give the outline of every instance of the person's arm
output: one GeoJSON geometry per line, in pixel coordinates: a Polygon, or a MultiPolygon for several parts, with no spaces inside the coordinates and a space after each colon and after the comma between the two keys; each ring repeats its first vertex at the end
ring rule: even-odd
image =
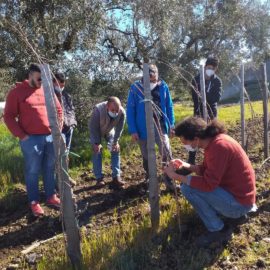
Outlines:
{"type": "Polygon", "coordinates": [[[71,116],[72,120],[72,127],[76,127],[77,126],[77,122],[75,112],[75,108],[73,102],[73,100],[70,94],[64,92],[66,97],[67,97],[68,104],[69,108],[69,112],[71,116]]]}
{"type": "Polygon", "coordinates": [[[127,109],[126,107],[127,113],[127,120],[128,130],[130,134],[135,134],[137,133],[136,122],[136,100],[134,91],[136,91],[135,88],[134,90],[132,85],[129,91],[127,103],[127,109]]]}
{"type": "Polygon", "coordinates": [[[60,127],[60,131],[62,130],[64,122],[64,119],[63,110],[60,102],[55,93],[55,100],[57,115],[58,116],[58,120],[60,127]]]}
{"type": "Polygon", "coordinates": [[[218,103],[220,100],[222,92],[222,81],[217,77],[214,81],[214,85],[212,89],[211,89],[209,94],[208,95],[208,103],[211,104],[218,103]]]}
{"type": "Polygon", "coordinates": [[[175,172],[175,168],[174,163],[170,162],[169,165],[163,168],[165,174],[172,179],[181,181],[182,183],[189,184],[190,180],[190,177],[189,176],[185,176],[178,174],[175,172]]]}
{"type": "Polygon", "coordinates": [[[9,92],[9,93],[7,97],[4,112],[4,121],[6,125],[10,131],[15,137],[19,137],[21,140],[28,136],[20,126],[16,118],[19,116],[19,99],[16,91],[14,89],[9,92]]]}
{"type": "Polygon", "coordinates": [[[94,145],[95,144],[100,144],[101,142],[100,122],[100,114],[97,108],[94,108],[94,109],[90,118],[89,123],[90,141],[90,143],[94,145]]]}
{"type": "Polygon", "coordinates": [[[194,115],[196,115],[198,113],[199,109],[199,85],[198,85],[196,77],[194,78],[193,78],[191,83],[192,85],[191,90],[193,103],[194,105],[194,115]]]}
{"type": "Polygon", "coordinates": [[[207,164],[207,165],[204,169],[203,174],[200,176],[193,176],[191,177],[190,186],[206,192],[210,192],[219,186],[220,183],[223,176],[228,168],[228,164],[230,157],[230,153],[228,149],[221,145],[214,145],[216,146],[212,146],[211,152],[208,153],[207,164]]]}
{"type": "Polygon", "coordinates": [[[126,112],[122,111],[121,117],[116,127],[115,127],[114,142],[113,140],[114,144],[117,144],[122,133],[124,127],[125,121],[126,115],[125,117],[125,113],[126,112]]]}
{"type": "Polygon", "coordinates": [[[166,89],[166,110],[168,119],[170,123],[169,122],[170,128],[174,128],[175,123],[174,110],[173,104],[170,92],[168,87],[166,83],[165,85],[166,89]]]}
{"type": "Polygon", "coordinates": [[[183,168],[188,169],[192,174],[193,172],[196,173],[198,175],[202,175],[204,170],[204,165],[196,165],[190,164],[179,159],[174,159],[170,161],[170,164],[172,164],[174,168],[175,169],[179,169],[183,168]]]}

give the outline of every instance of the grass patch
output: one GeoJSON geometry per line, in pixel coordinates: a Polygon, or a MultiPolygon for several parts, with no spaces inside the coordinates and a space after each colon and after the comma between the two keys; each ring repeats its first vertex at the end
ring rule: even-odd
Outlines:
{"type": "MultiPolygon", "coordinates": [[[[125,270],[140,269],[154,269],[155,259],[161,256],[163,249],[168,245],[174,245],[174,239],[180,239],[177,220],[175,215],[177,207],[174,198],[169,195],[161,196],[160,202],[160,206],[162,210],[160,218],[160,225],[159,232],[156,234],[151,232],[151,224],[149,216],[149,207],[148,203],[144,203],[137,206],[136,210],[130,208],[127,213],[122,216],[119,223],[119,217],[116,211],[112,219],[113,226],[106,229],[102,228],[99,232],[91,231],[87,234],[83,231],[82,243],[83,257],[83,269],[121,269],[125,270]]],[[[58,252],[59,256],[51,258],[49,257],[43,257],[37,268],[39,270],[51,270],[55,269],[64,270],[72,269],[64,253],[60,254],[58,252]]],[[[201,257],[201,253],[189,251],[189,255],[192,255],[192,261],[186,259],[186,264],[183,269],[198,269],[195,267],[201,267],[205,262],[205,257],[201,257]]],[[[189,205],[181,198],[180,202],[183,206],[181,210],[181,217],[190,217],[193,211],[189,205]]]]}

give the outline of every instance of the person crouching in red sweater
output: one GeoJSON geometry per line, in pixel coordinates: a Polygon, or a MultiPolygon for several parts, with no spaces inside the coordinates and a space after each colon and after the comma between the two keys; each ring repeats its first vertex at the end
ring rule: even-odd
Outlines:
{"type": "MultiPolygon", "coordinates": [[[[10,131],[14,136],[19,138],[20,145],[24,159],[24,173],[28,197],[33,215],[40,216],[45,214],[39,203],[39,190],[38,181],[40,173],[42,173],[47,204],[56,207],[60,207],[60,201],[55,192],[55,156],[51,132],[49,124],[43,88],[41,86],[42,81],[41,76],[41,70],[37,64],[32,64],[29,69],[29,75],[28,79],[16,85],[9,93],[7,97],[4,113],[4,121],[10,131]]],[[[59,120],[61,124],[62,118],[62,112],[61,105],[55,96],[55,101],[59,120]]]]}
{"type": "Polygon", "coordinates": [[[198,238],[196,243],[200,247],[205,247],[214,242],[224,242],[230,239],[231,233],[231,229],[225,225],[219,215],[235,219],[240,218],[256,207],[255,202],[256,195],[255,180],[255,174],[250,161],[247,155],[238,142],[226,134],[225,127],[218,121],[214,120],[208,124],[202,119],[197,117],[190,117],[179,123],[175,129],[175,134],[189,151],[195,151],[199,148],[204,149],[204,159],[202,165],[191,165],[179,159],[172,160],[169,165],[165,168],[165,172],[169,177],[182,182],[181,191],[185,198],[189,201],[204,223],[208,231],[208,233],[198,238]],[[177,174],[178,168],[185,168],[196,174],[187,176],[177,174]]]}

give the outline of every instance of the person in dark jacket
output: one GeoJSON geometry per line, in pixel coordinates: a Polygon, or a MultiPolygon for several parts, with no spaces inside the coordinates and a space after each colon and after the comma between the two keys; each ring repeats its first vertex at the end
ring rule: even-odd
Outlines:
{"type": "Polygon", "coordinates": [[[75,115],[75,110],[71,96],[65,91],[63,91],[65,86],[65,83],[66,79],[64,73],[58,72],[54,74],[53,83],[55,92],[62,106],[64,114],[64,122],[62,132],[63,136],[64,135],[66,146],[68,153],[70,150],[71,142],[74,129],[77,125],[77,123],[75,115]]]}
{"type": "MultiPolygon", "coordinates": [[[[56,72],[53,77],[53,84],[55,93],[62,107],[63,113],[63,123],[62,134],[64,138],[66,145],[66,149],[69,154],[74,129],[77,125],[77,123],[75,115],[75,110],[71,96],[65,91],[63,91],[65,87],[66,78],[64,73],[60,72],[56,72]]],[[[70,183],[72,186],[76,186],[76,181],[69,177],[70,183]]]]}
{"type": "MultiPolygon", "coordinates": [[[[212,120],[217,117],[217,105],[220,99],[222,91],[222,82],[220,78],[216,74],[218,67],[219,62],[217,58],[213,57],[208,57],[205,66],[205,91],[206,95],[207,109],[208,119],[212,120]]],[[[199,74],[193,78],[192,83],[192,97],[194,105],[194,116],[198,116],[203,118],[203,110],[201,96],[200,78],[200,74],[199,74]]],[[[196,151],[189,151],[189,156],[188,163],[195,164],[196,155],[196,151]]],[[[189,172],[185,170],[184,174],[189,174],[189,172]]]]}
{"type": "MultiPolygon", "coordinates": [[[[207,107],[208,118],[212,120],[217,117],[217,105],[220,99],[222,90],[222,82],[220,78],[216,74],[218,66],[218,59],[213,57],[209,57],[205,64],[205,87],[207,107]]],[[[192,83],[192,97],[194,105],[194,116],[198,116],[203,117],[203,113],[201,97],[200,78],[200,74],[199,74],[193,78],[192,83]]]]}

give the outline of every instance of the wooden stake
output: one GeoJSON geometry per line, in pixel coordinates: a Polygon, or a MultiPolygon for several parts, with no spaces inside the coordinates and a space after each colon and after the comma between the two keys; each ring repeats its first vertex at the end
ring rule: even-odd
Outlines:
{"type": "Polygon", "coordinates": [[[245,103],[244,99],[245,87],[245,71],[244,64],[242,64],[241,69],[241,86],[240,97],[241,115],[241,140],[242,148],[246,150],[246,142],[245,125],[245,103]]]}
{"type": "Polygon", "coordinates": [[[269,157],[269,124],[268,105],[268,98],[269,94],[268,90],[267,73],[266,66],[265,62],[262,66],[262,70],[263,86],[263,110],[264,114],[263,118],[264,124],[264,157],[265,159],[269,157]]]}
{"type": "Polygon", "coordinates": [[[74,269],[81,269],[81,254],[80,237],[79,230],[77,222],[75,215],[75,204],[73,198],[73,193],[69,181],[69,177],[67,173],[68,169],[67,162],[67,158],[65,154],[66,150],[65,143],[61,134],[56,108],[55,101],[56,103],[56,97],[53,88],[51,74],[50,69],[48,64],[41,65],[42,77],[43,88],[45,96],[47,112],[53,139],[54,147],[56,158],[56,171],[58,179],[60,198],[61,196],[62,219],[64,223],[65,232],[67,241],[67,253],[70,259],[74,269]]]}
{"type": "Polygon", "coordinates": [[[147,141],[148,159],[149,181],[149,198],[151,210],[151,217],[152,229],[157,230],[159,226],[159,216],[160,218],[159,209],[159,187],[157,177],[156,152],[155,154],[155,134],[153,114],[152,106],[151,102],[152,98],[150,87],[149,64],[145,63],[143,65],[143,82],[145,98],[146,102],[145,103],[146,125],[147,129],[147,141]]]}
{"type": "Polygon", "coordinates": [[[201,96],[203,111],[203,118],[207,123],[208,118],[207,107],[206,95],[205,90],[205,74],[204,65],[201,65],[200,68],[200,82],[201,96]]]}

